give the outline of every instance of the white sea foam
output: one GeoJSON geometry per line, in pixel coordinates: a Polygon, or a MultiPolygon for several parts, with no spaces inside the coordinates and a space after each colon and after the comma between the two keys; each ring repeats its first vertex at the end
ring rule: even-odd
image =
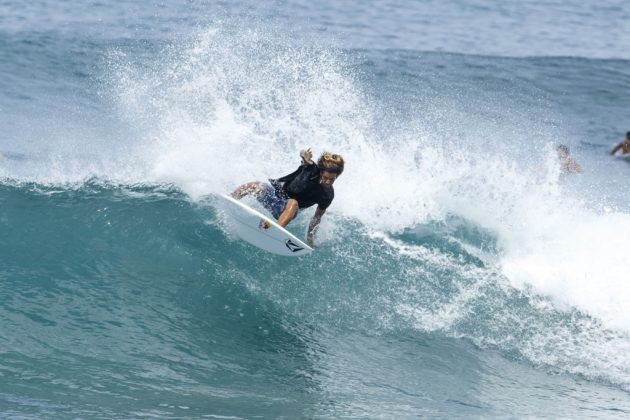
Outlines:
{"type": "Polygon", "coordinates": [[[550,144],[557,139],[557,133],[538,126],[523,113],[498,122],[464,111],[465,103],[450,109],[435,107],[403,130],[392,130],[383,138],[371,124],[379,110],[378,105],[365,96],[340,52],[295,46],[275,33],[220,27],[203,32],[192,41],[174,45],[163,53],[163,60],[143,69],[129,57],[115,57],[114,76],[119,108],[134,123],[146,128],[141,158],[151,181],[177,184],[194,198],[216,191],[230,190],[241,183],[286,174],[298,164],[297,150],[310,145],[316,154],[326,149],[342,153],[347,160],[347,170],[336,184],[336,199],[332,211],[360,221],[375,231],[395,231],[455,214],[495,234],[500,251],[496,257],[505,275],[518,289],[532,286],[542,294],[551,296],[560,307],[575,307],[601,320],[606,327],[630,331],[630,317],[624,309],[630,305],[630,289],[624,286],[630,277],[630,269],[623,259],[623,251],[630,248],[630,215],[624,211],[607,212],[596,209],[564,187],[550,144]],[[433,118],[444,131],[426,131],[422,123],[433,118]],[[536,147],[524,153],[516,148],[520,139],[536,147]],[[533,129],[541,139],[534,141],[528,138],[533,129]],[[453,139],[458,129],[466,134],[453,139]]]}

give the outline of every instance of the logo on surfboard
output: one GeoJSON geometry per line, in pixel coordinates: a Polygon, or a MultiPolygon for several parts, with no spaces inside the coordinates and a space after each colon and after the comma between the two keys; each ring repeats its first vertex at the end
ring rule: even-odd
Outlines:
{"type": "Polygon", "coordinates": [[[286,247],[292,252],[298,252],[303,250],[304,248],[294,243],[291,239],[287,239],[285,242],[286,247]]]}
{"type": "Polygon", "coordinates": [[[271,223],[265,219],[261,219],[258,225],[258,229],[262,229],[262,230],[266,231],[271,227],[271,223]]]}

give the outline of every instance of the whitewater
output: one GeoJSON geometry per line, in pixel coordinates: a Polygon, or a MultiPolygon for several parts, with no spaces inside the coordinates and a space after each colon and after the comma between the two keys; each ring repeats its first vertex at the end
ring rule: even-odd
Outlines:
{"type": "MultiPolygon", "coordinates": [[[[73,2],[26,5],[11,1],[0,4],[0,125],[0,321],[0,414],[9,418],[250,417],[276,418],[567,417],[623,418],[630,414],[630,269],[624,257],[630,246],[630,164],[607,153],[626,131],[630,75],[622,25],[630,10],[624,3],[531,2],[494,5],[481,1],[360,3],[355,5],[324,2],[317,8],[304,2],[217,5],[202,1],[174,4],[73,2]],[[305,258],[287,259],[262,252],[230,235],[211,197],[249,181],[284,175],[299,165],[298,150],[311,146],[315,154],[331,151],[343,154],[347,168],[335,184],[335,198],[316,236],[317,251],[305,258]],[[565,143],[585,170],[580,174],[562,173],[555,150],[565,143]]],[[[313,211],[306,210],[288,227],[302,238],[313,211]]]]}

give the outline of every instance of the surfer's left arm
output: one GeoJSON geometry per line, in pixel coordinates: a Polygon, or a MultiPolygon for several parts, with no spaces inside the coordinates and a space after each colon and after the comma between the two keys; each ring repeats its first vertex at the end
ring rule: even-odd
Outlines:
{"type": "Polygon", "coordinates": [[[303,164],[308,165],[313,165],[314,163],[312,160],[312,152],[310,147],[306,148],[308,149],[301,150],[299,154],[302,159],[303,164]]]}
{"type": "Polygon", "coordinates": [[[320,223],[322,217],[327,210],[318,206],[313,217],[310,222],[308,227],[307,238],[307,244],[312,247],[314,247],[314,234],[318,227],[320,223]]]}

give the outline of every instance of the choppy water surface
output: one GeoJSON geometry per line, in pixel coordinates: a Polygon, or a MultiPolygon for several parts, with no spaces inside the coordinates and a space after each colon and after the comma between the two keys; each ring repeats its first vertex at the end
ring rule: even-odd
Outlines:
{"type": "MultiPolygon", "coordinates": [[[[370,418],[530,416],[624,418],[630,413],[630,291],[622,251],[630,246],[629,163],[606,154],[627,130],[629,76],[624,25],[630,8],[622,2],[505,2],[499,5],[481,1],[333,3],[283,2],[255,3],[33,2],[0,1],[0,256],[0,411],[13,418],[70,417],[365,417],[370,418]],[[297,150],[309,145],[316,151],[333,150],[344,154],[348,167],[335,186],[337,196],[318,233],[318,251],[304,259],[286,259],[267,254],[231,237],[209,196],[247,181],[285,174],[297,165],[297,150]],[[585,170],[581,175],[561,174],[554,147],[566,143],[585,170]]],[[[312,209],[289,225],[294,233],[304,235],[312,209]]]]}

